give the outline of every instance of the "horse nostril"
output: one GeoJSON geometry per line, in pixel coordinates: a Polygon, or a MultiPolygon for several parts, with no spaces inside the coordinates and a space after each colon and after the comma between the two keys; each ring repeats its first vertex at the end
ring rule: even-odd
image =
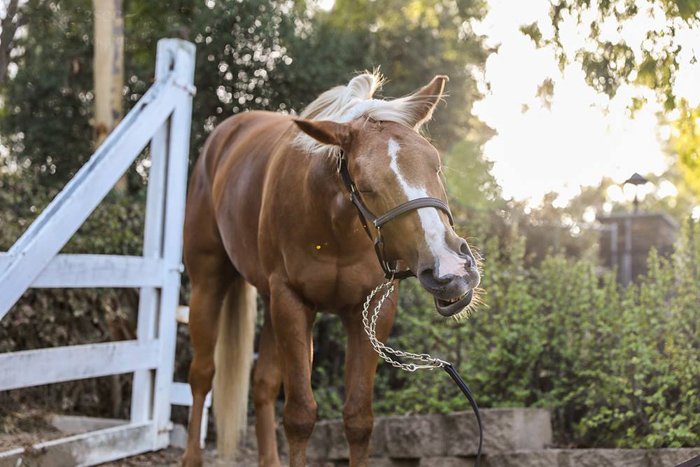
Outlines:
{"type": "Polygon", "coordinates": [[[454,275],[450,274],[441,277],[437,275],[435,270],[431,268],[426,268],[419,272],[418,277],[421,282],[426,285],[430,287],[438,287],[443,286],[450,283],[455,277],[454,275]]]}
{"type": "Polygon", "coordinates": [[[426,283],[432,283],[433,281],[433,269],[429,268],[426,268],[420,271],[419,270],[418,278],[421,282],[426,283]]]}
{"type": "Polygon", "coordinates": [[[465,259],[465,264],[466,268],[471,269],[475,268],[476,262],[474,257],[466,241],[463,240],[460,245],[460,252],[461,256],[465,259]]]}
{"type": "Polygon", "coordinates": [[[472,269],[475,267],[476,263],[474,257],[470,254],[469,254],[465,256],[466,268],[471,269],[472,269]]]}

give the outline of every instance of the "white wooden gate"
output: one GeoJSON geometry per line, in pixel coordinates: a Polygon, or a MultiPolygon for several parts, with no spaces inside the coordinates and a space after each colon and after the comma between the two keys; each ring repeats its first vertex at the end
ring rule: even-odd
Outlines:
{"type": "MultiPolygon", "coordinates": [[[[170,416],[171,403],[190,405],[188,385],[172,383],[176,336],[175,312],[178,304],[181,273],[182,239],[192,102],[195,47],[188,41],[165,39],[158,42],[155,83],[74,177],[6,253],[0,255],[0,320],[29,287],[140,287],[137,336],[135,340],[24,351],[0,354],[0,391],[44,384],[133,372],[134,378],[130,421],[114,427],[39,444],[30,449],[32,462],[36,462],[36,452],[42,452],[66,465],[90,465],[168,446],[171,427],[170,416]],[[151,161],[147,197],[143,256],[57,254],[111,189],[150,141],[151,161]]],[[[0,453],[0,465],[11,459],[18,463],[27,454],[24,447],[0,453]]]]}

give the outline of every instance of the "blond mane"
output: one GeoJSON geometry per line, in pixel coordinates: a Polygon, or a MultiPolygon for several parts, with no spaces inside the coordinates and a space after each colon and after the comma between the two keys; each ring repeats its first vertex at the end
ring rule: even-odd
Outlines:
{"type": "MultiPolygon", "coordinates": [[[[420,107],[425,105],[424,101],[413,99],[412,95],[390,100],[374,99],[373,95],[380,88],[384,81],[383,77],[378,71],[365,72],[355,77],[345,86],[337,86],[323,93],[307,106],[299,116],[311,120],[324,120],[345,123],[360,117],[371,118],[377,120],[397,122],[416,129],[418,128],[415,116],[420,107]]],[[[301,131],[296,137],[294,142],[296,146],[308,153],[313,155],[320,154],[331,156],[337,156],[341,148],[321,143],[301,131]]]]}

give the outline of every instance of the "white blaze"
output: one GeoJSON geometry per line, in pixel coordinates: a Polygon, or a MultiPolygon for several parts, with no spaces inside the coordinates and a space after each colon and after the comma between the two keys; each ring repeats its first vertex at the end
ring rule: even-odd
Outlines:
{"type": "MultiPolygon", "coordinates": [[[[417,210],[419,216],[426,244],[433,255],[439,262],[438,278],[450,274],[461,275],[465,274],[465,261],[452,251],[446,243],[446,229],[436,208],[421,208],[417,210]]],[[[395,174],[398,182],[405,194],[408,201],[429,196],[424,187],[410,185],[401,173],[398,164],[399,143],[391,137],[388,142],[388,154],[390,158],[390,167],[395,174]]]]}

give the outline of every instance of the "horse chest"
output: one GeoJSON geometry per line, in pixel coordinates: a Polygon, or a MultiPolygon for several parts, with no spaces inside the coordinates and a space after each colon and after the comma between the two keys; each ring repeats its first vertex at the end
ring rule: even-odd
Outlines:
{"type": "Polygon", "coordinates": [[[315,257],[311,255],[301,261],[295,266],[290,264],[290,282],[301,296],[308,302],[320,309],[337,310],[349,307],[358,306],[363,302],[368,292],[382,280],[381,272],[375,263],[376,259],[372,257],[340,264],[336,261],[331,261],[320,256],[315,257]]]}

